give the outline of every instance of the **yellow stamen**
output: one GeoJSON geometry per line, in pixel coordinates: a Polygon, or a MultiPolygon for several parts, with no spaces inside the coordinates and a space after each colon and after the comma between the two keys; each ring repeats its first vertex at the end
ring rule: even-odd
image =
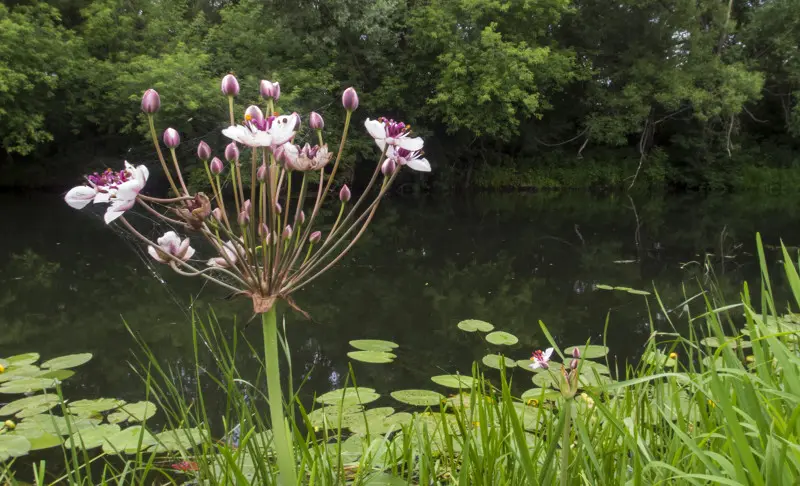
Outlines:
{"type": "Polygon", "coordinates": [[[0,365],[0,373],[1,373],[5,372],[6,368],[1,364],[0,365]]]}
{"type": "Polygon", "coordinates": [[[526,403],[527,405],[534,406],[538,406],[539,402],[537,399],[529,399],[526,403]]]}
{"type": "Polygon", "coordinates": [[[247,121],[251,121],[252,119],[252,115],[248,114],[245,115],[245,120],[247,121]]]}
{"type": "Polygon", "coordinates": [[[673,352],[669,354],[669,358],[672,359],[677,359],[678,355],[677,353],[673,352]]]}

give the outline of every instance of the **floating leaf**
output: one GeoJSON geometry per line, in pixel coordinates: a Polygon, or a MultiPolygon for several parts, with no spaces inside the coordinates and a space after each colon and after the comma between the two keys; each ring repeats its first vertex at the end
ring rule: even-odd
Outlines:
{"type": "Polygon", "coordinates": [[[120,410],[111,414],[107,418],[109,423],[119,423],[127,421],[134,422],[142,422],[150,418],[156,414],[157,409],[156,405],[148,401],[143,401],[122,406],[120,410]]]}
{"type": "Polygon", "coordinates": [[[364,409],[359,405],[348,405],[342,408],[337,405],[320,407],[307,414],[309,422],[315,427],[337,430],[341,420],[342,422],[345,416],[362,411],[364,409]]]}
{"type": "Polygon", "coordinates": [[[80,400],[69,403],[67,410],[69,413],[83,417],[87,417],[99,415],[100,413],[115,409],[127,403],[123,400],[104,398],[89,400],[80,400]]]}
{"type": "Polygon", "coordinates": [[[36,366],[28,364],[23,364],[21,365],[10,365],[0,376],[0,383],[6,382],[22,378],[30,378],[34,377],[42,371],[36,366]]]}
{"type": "Polygon", "coordinates": [[[43,378],[56,379],[62,381],[71,377],[74,376],[75,372],[71,370],[65,369],[56,369],[52,370],[46,370],[42,371],[33,377],[39,378],[43,378]]]}
{"type": "Polygon", "coordinates": [[[390,394],[395,400],[414,406],[435,406],[440,404],[444,396],[436,392],[428,390],[410,389],[408,390],[401,390],[395,391],[390,394]]]}
{"type": "Polygon", "coordinates": [[[500,370],[502,361],[507,369],[508,368],[515,366],[516,362],[513,360],[503,356],[496,354],[490,354],[482,357],[482,363],[487,366],[493,368],[500,370]]]}
{"type": "Polygon", "coordinates": [[[502,331],[496,331],[487,335],[486,339],[489,343],[497,345],[514,345],[518,343],[518,338],[512,334],[502,331]]]}
{"type": "Polygon", "coordinates": [[[581,373],[590,373],[594,371],[601,374],[610,374],[610,370],[606,365],[587,359],[580,361],[580,367],[581,373]]]}
{"type": "Polygon", "coordinates": [[[30,450],[31,452],[56,447],[61,446],[63,442],[61,437],[57,435],[48,433],[42,433],[34,437],[26,437],[31,445],[30,450]]]}
{"type": "Polygon", "coordinates": [[[140,450],[144,450],[156,444],[156,439],[151,433],[140,426],[133,426],[105,438],[105,440],[102,445],[102,450],[107,454],[135,454],[140,450]]]}
{"type": "Polygon", "coordinates": [[[546,400],[554,400],[558,399],[561,395],[559,391],[557,391],[545,388],[533,388],[528,390],[527,390],[521,395],[521,399],[526,402],[530,400],[535,400],[539,401],[546,400]]]}
{"type": "Polygon", "coordinates": [[[0,416],[12,415],[30,408],[37,408],[46,406],[48,410],[59,403],[59,396],[52,394],[42,394],[16,400],[0,408],[0,416]]]}
{"type": "Polygon", "coordinates": [[[672,367],[676,365],[677,361],[676,359],[672,358],[665,354],[660,350],[656,349],[655,351],[648,351],[642,356],[642,360],[652,365],[659,366],[672,367]]]}
{"type": "Polygon", "coordinates": [[[47,389],[55,388],[58,381],[53,379],[45,378],[22,378],[4,383],[0,388],[0,394],[15,394],[30,393],[47,389]]]}
{"type": "Polygon", "coordinates": [[[709,337],[701,340],[700,343],[706,346],[714,348],[721,347],[723,343],[727,346],[732,349],[743,348],[749,348],[753,345],[748,341],[743,341],[736,338],[727,338],[723,341],[721,341],[716,337],[709,337]]]}
{"type": "Polygon", "coordinates": [[[26,353],[9,357],[4,359],[11,365],[18,366],[33,364],[40,359],[40,355],[37,353],[26,353]]]}
{"type": "Polygon", "coordinates": [[[357,349],[365,351],[385,352],[389,352],[399,347],[396,343],[390,341],[380,340],[354,340],[349,342],[351,346],[357,349]]]}
{"type": "Polygon", "coordinates": [[[354,433],[362,435],[366,435],[368,430],[370,435],[381,435],[393,431],[401,430],[403,425],[410,423],[412,419],[412,415],[405,412],[394,414],[385,414],[387,408],[392,409],[389,407],[383,407],[380,409],[375,409],[365,412],[366,417],[362,414],[358,414],[348,417],[347,426],[354,433]],[[381,412],[369,414],[374,411],[381,412]]]}
{"type": "Polygon", "coordinates": [[[103,424],[76,432],[71,436],[65,440],[65,444],[68,449],[74,445],[77,449],[91,449],[102,446],[108,437],[110,437],[120,432],[120,427],[115,424],[103,424]]]}
{"type": "Polygon", "coordinates": [[[532,381],[534,384],[541,388],[550,387],[558,388],[558,384],[555,380],[554,375],[548,372],[544,372],[540,373],[537,373],[533,376],[532,381]]]}
{"type": "Polygon", "coordinates": [[[392,363],[396,355],[388,352],[378,351],[353,351],[346,354],[352,359],[362,362],[376,364],[392,363]]]}
{"type": "Polygon", "coordinates": [[[204,435],[199,428],[192,428],[190,429],[180,429],[168,430],[155,435],[155,439],[157,443],[152,450],[158,453],[169,452],[185,452],[203,442],[204,435]]]}
{"type": "Polygon", "coordinates": [[[78,354],[68,355],[55,358],[42,363],[41,367],[55,370],[73,368],[84,364],[93,358],[92,353],[82,353],[78,354]]]}
{"type": "Polygon", "coordinates": [[[487,322],[479,320],[469,319],[470,320],[465,320],[458,323],[458,328],[464,331],[469,332],[474,332],[478,331],[486,333],[491,331],[495,328],[493,325],[487,322]]]}
{"type": "Polygon", "coordinates": [[[101,420],[84,418],[70,418],[69,423],[65,417],[50,415],[37,415],[25,419],[17,425],[16,432],[31,438],[46,434],[65,436],[80,430],[97,426],[101,420]]]}
{"type": "Polygon", "coordinates": [[[329,405],[339,405],[344,406],[360,404],[366,404],[376,400],[380,397],[373,388],[359,387],[349,387],[347,388],[334,390],[326,393],[316,398],[316,402],[329,405]]]}
{"type": "Polygon", "coordinates": [[[522,360],[518,360],[516,361],[516,365],[520,368],[525,369],[532,372],[537,371],[530,367],[533,363],[534,361],[529,359],[526,359],[522,360]]]}
{"type": "Polygon", "coordinates": [[[602,290],[614,290],[614,287],[612,286],[607,285],[603,284],[596,284],[595,287],[595,289],[602,290]]]}
{"type": "Polygon", "coordinates": [[[580,353],[581,358],[588,359],[594,359],[603,357],[607,355],[609,351],[608,347],[596,345],[580,345],[576,346],[571,346],[563,350],[564,356],[571,356],[576,347],[580,353]]]}
{"type": "Polygon", "coordinates": [[[579,383],[580,387],[585,388],[597,388],[615,382],[611,378],[605,375],[594,373],[589,370],[586,372],[582,372],[579,376],[579,383]]]}
{"type": "Polygon", "coordinates": [[[472,388],[474,382],[473,378],[469,376],[455,375],[439,375],[431,378],[431,380],[440,385],[451,388],[472,388]]]}
{"type": "Polygon", "coordinates": [[[404,486],[408,484],[407,480],[388,474],[389,473],[380,472],[367,477],[363,482],[363,486],[404,486]]]}
{"type": "Polygon", "coordinates": [[[2,434],[0,437],[0,462],[1,462],[13,457],[20,457],[25,455],[30,451],[31,447],[29,440],[22,436],[7,434],[2,434]]]}
{"type": "Polygon", "coordinates": [[[642,290],[632,289],[627,289],[626,291],[630,294],[647,296],[651,295],[651,292],[642,290]]]}

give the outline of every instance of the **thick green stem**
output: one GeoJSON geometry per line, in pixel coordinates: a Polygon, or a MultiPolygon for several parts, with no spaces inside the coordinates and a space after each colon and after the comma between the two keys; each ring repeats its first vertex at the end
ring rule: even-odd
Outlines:
{"type": "Polygon", "coordinates": [[[560,482],[561,486],[565,486],[569,484],[568,475],[570,448],[570,438],[571,418],[572,404],[570,400],[564,400],[566,410],[565,411],[565,420],[562,437],[561,462],[561,467],[560,482]]]}
{"type": "Polygon", "coordinates": [[[273,437],[275,444],[279,473],[279,485],[284,486],[293,486],[297,484],[297,478],[295,468],[295,458],[292,443],[290,439],[289,426],[284,416],[283,399],[279,368],[278,341],[276,304],[269,311],[261,314],[264,340],[264,347],[269,406],[272,426],[273,437]]]}

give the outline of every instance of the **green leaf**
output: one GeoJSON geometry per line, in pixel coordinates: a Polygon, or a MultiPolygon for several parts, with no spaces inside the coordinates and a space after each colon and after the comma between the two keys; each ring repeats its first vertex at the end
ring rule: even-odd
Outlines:
{"type": "Polygon", "coordinates": [[[0,437],[0,462],[4,461],[10,458],[24,456],[30,451],[31,447],[29,440],[22,436],[7,434],[2,434],[0,437]]]}
{"type": "Polygon", "coordinates": [[[399,345],[391,341],[379,340],[353,340],[348,343],[354,348],[365,351],[384,352],[389,352],[399,347],[399,345]]]}
{"type": "Polygon", "coordinates": [[[453,388],[472,388],[474,380],[471,376],[455,375],[439,375],[431,378],[432,381],[442,386],[453,388]]]}
{"type": "Polygon", "coordinates": [[[96,416],[104,412],[118,408],[127,403],[123,400],[114,399],[108,398],[102,398],[90,400],[87,399],[70,402],[67,409],[68,413],[84,417],[96,416]]]}
{"type": "Polygon", "coordinates": [[[496,331],[487,335],[486,338],[487,342],[497,345],[514,345],[518,343],[518,338],[512,334],[502,331],[496,331]]]}
{"type": "Polygon", "coordinates": [[[543,400],[554,400],[558,399],[561,395],[559,391],[557,391],[545,388],[534,388],[527,390],[521,395],[521,399],[525,402],[532,400],[542,401],[543,400]]]}
{"type": "Polygon", "coordinates": [[[482,357],[482,363],[486,366],[500,370],[502,361],[507,369],[508,368],[515,366],[516,362],[513,360],[503,356],[496,354],[490,354],[482,357]]]}
{"type": "Polygon", "coordinates": [[[743,348],[749,348],[753,345],[748,341],[744,341],[740,339],[734,338],[727,338],[723,341],[721,341],[716,337],[707,337],[700,341],[701,344],[709,347],[716,348],[720,347],[724,344],[732,349],[743,348]]]}
{"type": "Polygon", "coordinates": [[[93,427],[84,429],[76,432],[71,436],[65,440],[65,444],[68,449],[74,445],[77,449],[91,449],[102,446],[108,438],[113,436],[121,431],[119,425],[113,424],[103,424],[93,427]]]}
{"type": "Polygon", "coordinates": [[[48,434],[64,436],[69,434],[71,430],[73,432],[96,426],[100,423],[100,420],[87,418],[77,418],[70,417],[68,426],[66,418],[60,416],[48,415],[37,415],[25,419],[17,425],[16,432],[30,438],[37,437],[42,434],[48,434]]]}
{"type": "Polygon", "coordinates": [[[102,450],[107,454],[136,454],[139,450],[143,451],[156,444],[156,439],[151,433],[140,426],[133,426],[105,438],[105,440],[102,445],[102,450]]]}
{"type": "Polygon", "coordinates": [[[596,345],[579,345],[577,346],[570,346],[563,350],[564,355],[568,357],[572,355],[573,351],[577,348],[580,353],[580,357],[584,359],[594,359],[603,357],[607,355],[609,351],[608,347],[596,345]]]}
{"type": "Polygon", "coordinates": [[[317,397],[316,402],[328,405],[340,405],[345,407],[349,405],[366,404],[376,400],[380,397],[373,388],[360,387],[356,388],[352,387],[334,390],[317,397]]]}
{"type": "Polygon", "coordinates": [[[548,387],[558,388],[559,384],[556,380],[558,375],[552,374],[549,372],[541,372],[535,374],[532,379],[532,382],[539,387],[543,388],[548,387]]]}
{"type": "Polygon", "coordinates": [[[362,484],[365,486],[405,486],[409,483],[407,481],[401,478],[389,474],[387,473],[381,472],[367,477],[362,484]]]}
{"type": "Polygon", "coordinates": [[[34,408],[47,407],[48,410],[59,403],[59,397],[54,394],[42,394],[16,400],[0,408],[0,416],[12,415],[30,408],[34,408]]]}
{"type": "Polygon", "coordinates": [[[435,406],[440,404],[445,397],[435,391],[415,389],[410,389],[406,390],[400,390],[389,393],[396,400],[414,406],[435,406]]]}
{"type": "Polygon", "coordinates": [[[36,366],[28,364],[24,364],[20,365],[13,365],[8,367],[8,369],[0,375],[0,383],[2,383],[23,378],[30,378],[34,377],[41,372],[40,368],[36,366]]]}
{"type": "Polygon", "coordinates": [[[140,402],[123,405],[120,410],[111,414],[107,418],[109,423],[119,423],[127,421],[134,422],[143,422],[155,415],[157,411],[156,405],[148,401],[142,401],[140,402]]]}
{"type": "Polygon", "coordinates": [[[388,352],[378,351],[353,351],[346,354],[352,359],[362,362],[376,364],[384,364],[393,362],[396,355],[388,352]]]}
{"type": "Polygon", "coordinates": [[[595,289],[602,290],[614,290],[614,287],[609,285],[603,284],[596,284],[595,287],[595,289]]]}
{"type": "Polygon", "coordinates": [[[359,405],[345,405],[344,409],[337,405],[320,407],[307,414],[308,419],[314,427],[317,427],[336,430],[339,426],[340,418],[343,422],[345,416],[362,411],[363,407],[359,405]]]}
{"type": "Polygon", "coordinates": [[[24,378],[7,382],[0,387],[0,394],[15,394],[30,393],[47,389],[54,389],[57,383],[57,380],[46,378],[24,378]]]}
{"type": "Polygon", "coordinates": [[[190,429],[180,429],[168,430],[155,435],[155,438],[158,443],[151,449],[157,453],[170,452],[185,452],[202,443],[204,436],[203,432],[198,428],[192,428],[190,429]]]}
{"type": "Polygon", "coordinates": [[[75,372],[71,370],[65,369],[56,369],[54,370],[46,370],[42,371],[34,376],[36,378],[43,378],[54,379],[62,381],[71,377],[74,376],[75,372]]]}
{"type": "Polygon", "coordinates": [[[492,331],[494,328],[494,326],[486,321],[470,319],[462,321],[457,324],[458,328],[464,331],[469,332],[474,332],[478,331],[486,333],[492,331]]]}
{"type": "Polygon", "coordinates": [[[33,364],[40,359],[40,355],[37,353],[26,353],[9,357],[4,359],[11,365],[18,366],[33,364]]]}
{"type": "Polygon", "coordinates": [[[56,370],[72,368],[82,365],[91,360],[93,356],[91,353],[82,353],[78,354],[68,355],[55,358],[42,363],[41,367],[56,370]]]}

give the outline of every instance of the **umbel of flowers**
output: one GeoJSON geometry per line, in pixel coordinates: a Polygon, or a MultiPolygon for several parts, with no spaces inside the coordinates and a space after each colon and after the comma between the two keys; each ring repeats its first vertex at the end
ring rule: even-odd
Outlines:
{"type": "Polygon", "coordinates": [[[162,133],[163,150],[156,131],[155,116],[162,104],[158,93],[150,88],[143,94],[141,107],[147,119],[160,164],[172,191],[168,197],[156,197],[143,194],[149,175],[147,166],[127,163],[118,172],[111,169],[85,176],[85,183],[70,190],[64,200],[78,210],[90,204],[107,204],[104,222],[121,226],[141,241],[155,262],[166,265],[181,275],[204,278],[251,300],[255,312],[262,315],[270,406],[282,482],[295,485],[294,459],[283,416],[277,355],[276,301],[283,300],[296,308],[291,294],[315,279],[339,262],[362,236],[401,169],[429,172],[431,167],[422,154],[423,139],[412,136],[409,125],[385,118],[367,119],[364,125],[380,152],[371,177],[360,197],[354,200],[347,185],[331,190],[346,143],[352,113],[358,108],[359,100],[354,88],[345,89],[341,99],[346,115],[340,142],[334,153],[325,142],[324,121],[320,114],[312,112],[308,118],[313,137],[301,146],[296,139],[302,121],[298,113],[282,114],[275,112],[281,85],[265,80],[259,86],[265,104],[249,106],[237,117],[234,100],[240,89],[237,79],[229,74],[222,79],[221,90],[228,100],[229,121],[221,133],[233,141],[216,157],[208,144],[200,141],[196,155],[203,162],[211,193],[188,191],[175,150],[182,143],[178,130],[168,127],[162,133]],[[125,214],[136,206],[164,225],[164,235],[153,239],[138,231],[125,214]],[[321,222],[321,208],[330,194],[338,196],[339,211],[335,221],[321,222]],[[244,185],[244,171],[249,172],[250,186],[244,185]],[[205,240],[206,245],[196,247],[194,238],[205,240]]]}

